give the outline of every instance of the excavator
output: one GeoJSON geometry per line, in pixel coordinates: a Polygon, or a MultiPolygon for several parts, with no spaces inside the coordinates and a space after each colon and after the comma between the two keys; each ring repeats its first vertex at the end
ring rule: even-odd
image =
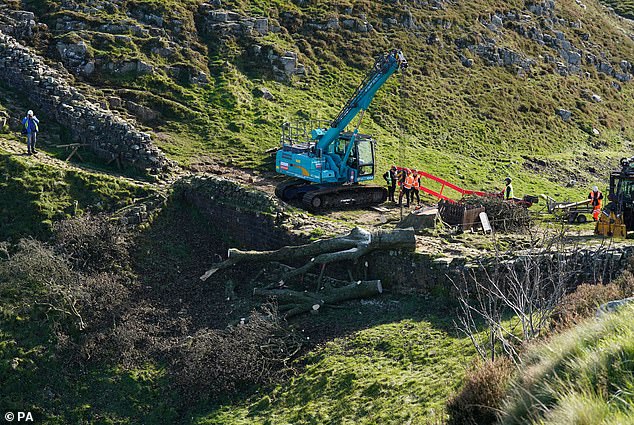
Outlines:
{"type": "Polygon", "coordinates": [[[634,229],[634,156],[630,158],[621,158],[621,170],[610,173],[610,191],[607,198],[610,202],[601,213],[594,231],[597,235],[610,236],[617,238],[626,238],[628,230],[634,229]]]}
{"type": "Polygon", "coordinates": [[[299,199],[306,208],[312,211],[317,211],[345,206],[363,206],[383,203],[387,198],[387,189],[381,186],[358,184],[375,178],[375,140],[369,135],[359,133],[359,127],[365,113],[376,93],[395,71],[407,69],[407,62],[401,50],[392,50],[384,54],[379,55],[370,71],[334,120],[329,123],[311,121],[293,124],[287,122],[282,125],[281,147],[276,153],[276,172],[294,178],[279,185],[276,189],[276,194],[280,199],[287,201],[299,199]],[[346,131],[347,126],[358,116],[353,131],[346,131]]]}
{"type": "Polygon", "coordinates": [[[634,157],[629,158],[623,158],[620,160],[621,170],[612,172],[610,176],[610,182],[608,199],[610,202],[602,212],[595,228],[595,233],[600,235],[618,238],[626,238],[628,230],[634,229],[634,157]]]}

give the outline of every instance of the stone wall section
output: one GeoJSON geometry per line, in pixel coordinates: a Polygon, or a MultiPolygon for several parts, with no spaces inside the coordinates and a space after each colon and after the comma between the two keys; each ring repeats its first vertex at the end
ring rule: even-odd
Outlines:
{"type": "MultiPolygon", "coordinates": [[[[439,257],[430,253],[391,251],[374,252],[351,268],[355,277],[361,279],[380,279],[385,287],[398,292],[427,292],[438,291],[454,294],[454,282],[460,283],[463,275],[484,276],[484,272],[493,270],[501,264],[512,267],[516,261],[519,271],[525,256],[541,256],[545,260],[563,261],[571,265],[571,270],[577,271],[575,281],[588,283],[601,281],[607,283],[620,274],[634,254],[634,246],[591,247],[574,250],[569,253],[532,251],[507,253],[495,258],[483,253],[483,257],[473,260],[462,257],[439,257]]],[[[301,231],[315,225],[316,218],[303,217],[297,212],[289,212],[284,204],[263,192],[240,185],[230,180],[214,176],[182,178],[175,186],[175,195],[196,207],[214,223],[209,232],[220,232],[228,238],[231,246],[242,249],[263,250],[274,250],[286,245],[295,245],[307,243],[310,235],[301,231]]],[[[327,235],[346,233],[350,229],[332,227],[324,230],[327,235]]],[[[348,279],[347,270],[342,270],[341,279],[348,279]]],[[[328,273],[337,272],[334,267],[328,273]]]]}
{"type": "MultiPolygon", "coordinates": [[[[48,119],[52,118],[68,129],[75,142],[88,144],[93,152],[99,157],[106,160],[118,159],[122,164],[129,164],[148,173],[157,174],[166,171],[173,165],[158,148],[153,145],[150,135],[136,129],[132,123],[90,101],[77,89],[71,85],[73,77],[65,71],[52,68],[42,58],[10,36],[0,32],[0,80],[23,95],[33,105],[31,109],[44,112],[48,119]]],[[[46,122],[42,122],[42,128],[45,129],[46,122]]]]}
{"type": "Polygon", "coordinates": [[[242,186],[230,180],[214,176],[196,176],[182,179],[175,184],[175,196],[195,206],[207,217],[212,221],[214,227],[210,231],[219,232],[228,239],[232,247],[243,249],[266,250],[277,249],[285,245],[293,245],[306,243],[307,239],[297,235],[291,231],[293,219],[287,214],[283,205],[276,199],[260,191],[242,186]]]}

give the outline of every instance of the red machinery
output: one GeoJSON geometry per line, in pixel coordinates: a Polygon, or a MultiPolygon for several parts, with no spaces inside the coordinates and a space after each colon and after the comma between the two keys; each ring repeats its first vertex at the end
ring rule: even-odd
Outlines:
{"type": "Polygon", "coordinates": [[[405,170],[405,171],[409,170],[418,174],[421,178],[419,190],[430,195],[453,203],[457,203],[457,201],[443,194],[446,187],[459,193],[462,198],[467,195],[484,196],[491,196],[495,198],[496,194],[484,192],[464,189],[452,183],[441,178],[426,172],[409,168],[401,167],[397,167],[397,171],[405,170]],[[422,178],[441,184],[440,190],[436,191],[423,184],[422,178]]]}
{"type": "MultiPolygon", "coordinates": [[[[445,188],[448,188],[460,194],[461,199],[465,196],[471,195],[483,197],[493,197],[502,198],[502,193],[495,193],[471,190],[467,190],[439,177],[423,171],[402,167],[397,167],[397,171],[404,170],[410,170],[417,173],[421,178],[419,190],[437,198],[452,203],[458,203],[458,201],[449,197],[444,194],[445,188]],[[422,178],[441,184],[440,190],[438,191],[431,189],[424,184],[423,183],[422,178]]],[[[538,202],[538,197],[527,195],[522,199],[512,198],[513,202],[527,208],[538,202]]]]}

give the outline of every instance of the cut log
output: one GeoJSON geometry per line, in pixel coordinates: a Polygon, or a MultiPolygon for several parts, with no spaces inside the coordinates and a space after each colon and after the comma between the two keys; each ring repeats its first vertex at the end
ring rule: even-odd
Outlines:
{"type": "Polygon", "coordinates": [[[326,288],[322,291],[316,293],[296,291],[288,289],[254,289],[254,295],[258,296],[275,298],[278,302],[280,311],[286,311],[285,317],[290,317],[310,311],[318,311],[321,307],[330,306],[352,299],[368,298],[381,294],[383,290],[380,280],[373,280],[369,281],[360,281],[338,288],[326,288]]]}
{"type": "Polygon", "coordinates": [[[370,232],[360,228],[354,228],[349,234],[339,237],[320,240],[309,244],[297,246],[287,246],[275,251],[243,251],[235,249],[229,249],[228,259],[216,265],[199,278],[204,281],[218,271],[243,263],[281,262],[311,258],[306,264],[295,271],[293,275],[304,273],[319,264],[325,264],[333,262],[348,260],[354,261],[374,250],[415,250],[416,246],[415,234],[413,229],[397,229],[390,231],[381,230],[370,232]]]}

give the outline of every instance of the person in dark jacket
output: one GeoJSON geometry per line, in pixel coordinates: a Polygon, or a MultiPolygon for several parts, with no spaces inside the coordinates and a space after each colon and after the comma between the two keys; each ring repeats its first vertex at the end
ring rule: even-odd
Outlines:
{"type": "Polygon", "coordinates": [[[39,130],[39,120],[34,114],[32,110],[29,110],[26,117],[23,118],[22,123],[24,127],[24,131],[22,131],[26,134],[27,142],[27,155],[38,154],[35,148],[37,140],[37,134],[39,130]]]}
{"type": "Polygon", "coordinates": [[[395,193],[397,182],[397,171],[395,166],[393,165],[390,169],[383,174],[383,178],[385,179],[388,189],[388,200],[392,202],[396,202],[395,199],[395,193]]]}
{"type": "Polygon", "coordinates": [[[504,181],[505,181],[505,188],[503,192],[503,199],[506,200],[512,200],[514,197],[514,193],[512,184],[512,180],[510,177],[506,177],[504,181]]]}

